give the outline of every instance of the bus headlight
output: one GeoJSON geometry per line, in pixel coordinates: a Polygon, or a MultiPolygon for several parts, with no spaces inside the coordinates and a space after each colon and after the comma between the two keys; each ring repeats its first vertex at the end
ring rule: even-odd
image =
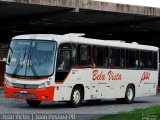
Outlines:
{"type": "Polygon", "coordinates": [[[51,81],[47,81],[45,82],[40,84],[38,88],[44,88],[50,85],[51,83],[51,81]]]}
{"type": "Polygon", "coordinates": [[[46,83],[44,82],[45,83],[41,83],[38,88],[45,88],[46,87],[46,83]]]}
{"type": "Polygon", "coordinates": [[[13,86],[13,85],[9,80],[5,78],[5,84],[9,86],[13,86]]]}

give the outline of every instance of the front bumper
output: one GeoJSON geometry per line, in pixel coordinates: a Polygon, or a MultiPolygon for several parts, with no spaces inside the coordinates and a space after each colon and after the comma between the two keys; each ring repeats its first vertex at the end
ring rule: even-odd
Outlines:
{"type": "Polygon", "coordinates": [[[31,100],[46,101],[53,101],[54,99],[53,100],[54,96],[54,88],[53,86],[45,88],[29,89],[16,88],[5,85],[4,86],[4,97],[8,98],[23,99],[31,100]],[[15,96],[15,94],[19,94],[19,96],[15,96]],[[34,95],[35,97],[30,97],[32,94],[32,96],[34,95]]]}

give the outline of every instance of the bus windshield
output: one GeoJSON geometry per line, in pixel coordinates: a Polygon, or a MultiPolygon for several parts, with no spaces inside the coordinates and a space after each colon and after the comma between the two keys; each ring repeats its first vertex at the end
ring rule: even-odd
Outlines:
{"type": "Polygon", "coordinates": [[[54,59],[56,46],[56,42],[51,41],[33,40],[12,40],[9,51],[7,60],[6,69],[6,74],[9,74],[13,76],[20,77],[33,77],[33,78],[49,76],[53,73],[54,63],[54,59]]]}

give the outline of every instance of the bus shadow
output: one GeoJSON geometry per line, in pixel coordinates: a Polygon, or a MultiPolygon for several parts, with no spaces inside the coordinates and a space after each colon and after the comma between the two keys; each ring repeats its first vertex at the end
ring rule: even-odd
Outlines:
{"type": "MultiPolygon", "coordinates": [[[[91,102],[86,102],[82,104],[84,105],[81,105],[85,107],[86,105],[86,107],[91,106],[102,106],[107,105],[105,106],[114,105],[128,105],[130,104],[125,103],[121,103],[116,101],[117,100],[111,101],[110,101],[106,100],[108,101],[103,101],[92,103],[94,102],[89,103],[91,102]]],[[[135,101],[130,105],[135,104],[138,104],[141,103],[139,104],[144,103],[151,103],[147,101],[135,101]]]]}
{"type": "MultiPolygon", "coordinates": [[[[65,109],[63,108],[67,109],[71,108],[67,103],[63,102],[58,102],[56,103],[52,102],[50,103],[42,103],[41,105],[37,107],[32,107],[30,106],[26,107],[25,105],[25,108],[30,108],[45,109],[43,108],[48,109],[65,109]]],[[[128,105],[130,104],[120,103],[118,102],[114,100],[115,101],[107,101],[109,100],[105,101],[93,102],[88,102],[84,101],[80,108],[83,107],[93,107],[98,106],[96,107],[107,106],[113,105],[118,106],[124,105],[128,105]]],[[[147,103],[151,103],[148,101],[134,101],[133,105],[134,104],[140,104],[144,103],[143,104],[147,103]]]]}

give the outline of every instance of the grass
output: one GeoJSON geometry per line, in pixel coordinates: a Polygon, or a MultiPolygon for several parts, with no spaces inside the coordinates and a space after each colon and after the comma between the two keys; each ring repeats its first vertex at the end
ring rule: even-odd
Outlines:
{"type": "Polygon", "coordinates": [[[111,115],[106,115],[102,117],[97,119],[98,120],[160,120],[160,105],[156,105],[158,106],[153,106],[146,108],[136,109],[132,111],[128,112],[120,112],[119,114],[111,115]]]}

